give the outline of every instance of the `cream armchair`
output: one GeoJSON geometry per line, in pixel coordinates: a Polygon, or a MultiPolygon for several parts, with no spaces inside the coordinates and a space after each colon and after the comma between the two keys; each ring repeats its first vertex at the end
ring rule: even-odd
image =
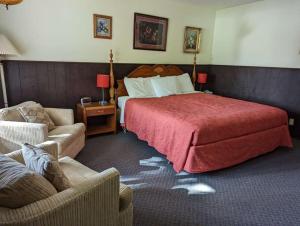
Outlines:
{"type": "MultiPolygon", "coordinates": [[[[60,165],[64,172],[71,182],[72,187],[56,194],[48,198],[17,209],[0,208],[0,225],[3,226],[84,226],[131,226],[133,217],[132,196],[132,192],[130,188],[125,185],[119,183],[119,174],[117,170],[113,168],[107,170],[100,173],[94,171],[74,160],[68,157],[59,159],[60,165]]],[[[57,158],[57,144],[53,142],[47,142],[39,146],[46,150],[57,158]]],[[[24,164],[24,162],[21,151],[15,151],[6,155],[24,164]]]]}
{"type": "MultiPolygon", "coordinates": [[[[46,141],[55,141],[58,145],[58,153],[60,157],[67,156],[74,158],[81,150],[85,144],[85,125],[82,123],[78,123],[74,124],[74,114],[72,109],[44,108],[49,115],[53,121],[57,128],[48,132],[47,126],[43,124],[29,123],[25,122],[9,121],[0,121],[0,136],[8,142],[14,143],[19,145],[19,149],[23,143],[29,143],[34,145],[42,143],[46,141]]],[[[27,106],[36,102],[25,102],[19,105],[7,108],[13,110],[21,106],[27,106]]],[[[14,147],[10,149],[8,144],[5,153],[7,153],[17,149],[14,147]]]]}

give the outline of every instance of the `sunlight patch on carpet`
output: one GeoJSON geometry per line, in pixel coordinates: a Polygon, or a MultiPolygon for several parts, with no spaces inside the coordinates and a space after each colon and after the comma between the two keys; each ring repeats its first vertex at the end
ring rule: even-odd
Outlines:
{"type": "Polygon", "coordinates": [[[129,182],[137,181],[141,179],[140,177],[136,177],[126,176],[121,176],[120,178],[120,182],[124,183],[129,182]]]}
{"type": "Polygon", "coordinates": [[[139,189],[148,187],[150,186],[146,183],[140,183],[138,184],[127,184],[128,186],[134,190],[135,190],[139,189]]]}
{"type": "Polygon", "coordinates": [[[210,186],[206,184],[201,183],[198,183],[194,184],[187,184],[177,185],[171,188],[174,189],[183,189],[187,190],[189,196],[190,195],[196,195],[211,194],[216,193],[216,190],[210,186]]]}
{"type": "Polygon", "coordinates": [[[159,167],[157,169],[151,170],[147,170],[139,172],[140,175],[158,175],[162,173],[162,172],[166,170],[166,162],[167,162],[164,158],[158,157],[152,157],[148,159],[140,160],[139,162],[141,166],[155,167],[159,167]]]}

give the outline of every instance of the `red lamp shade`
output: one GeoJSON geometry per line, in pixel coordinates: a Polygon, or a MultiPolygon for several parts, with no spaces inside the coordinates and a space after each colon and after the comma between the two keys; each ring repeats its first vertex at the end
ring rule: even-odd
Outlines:
{"type": "Polygon", "coordinates": [[[97,77],[97,87],[102,88],[109,88],[109,75],[102,74],[98,74],[97,77]]]}
{"type": "Polygon", "coordinates": [[[198,73],[198,81],[197,79],[198,83],[203,84],[207,83],[207,73],[198,73]]]}

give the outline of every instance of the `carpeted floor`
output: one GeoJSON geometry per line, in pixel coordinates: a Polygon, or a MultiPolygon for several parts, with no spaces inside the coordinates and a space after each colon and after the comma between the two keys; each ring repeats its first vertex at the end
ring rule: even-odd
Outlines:
{"type": "Polygon", "coordinates": [[[120,133],[116,135],[107,135],[94,137],[87,140],[87,145],[77,158],[80,162],[99,172],[110,167],[116,167],[122,175],[121,180],[134,189],[134,226],[141,226],[248,226],[252,225],[271,226],[300,226],[300,140],[294,140],[295,147],[293,151],[283,148],[234,167],[215,172],[200,174],[175,173],[172,168],[160,154],[144,142],[138,140],[134,134],[130,133],[125,134],[120,133]]]}

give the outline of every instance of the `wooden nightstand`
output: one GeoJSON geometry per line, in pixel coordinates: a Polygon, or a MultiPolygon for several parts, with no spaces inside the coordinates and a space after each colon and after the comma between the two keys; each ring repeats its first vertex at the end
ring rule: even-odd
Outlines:
{"type": "Polygon", "coordinates": [[[103,106],[98,103],[99,102],[95,102],[93,103],[84,105],[84,106],[80,104],[77,104],[77,119],[85,124],[87,129],[86,134],[86,136],[99,134],[112,132],[116,133],[116,108],[115,104],[110,104],[103,106]],[[96,116],[100,116],[104,118],[105,122],[104,124],[98,125],[89,125],[88,122],[88,118],[93,117],[98,117],[96,116]]]}

